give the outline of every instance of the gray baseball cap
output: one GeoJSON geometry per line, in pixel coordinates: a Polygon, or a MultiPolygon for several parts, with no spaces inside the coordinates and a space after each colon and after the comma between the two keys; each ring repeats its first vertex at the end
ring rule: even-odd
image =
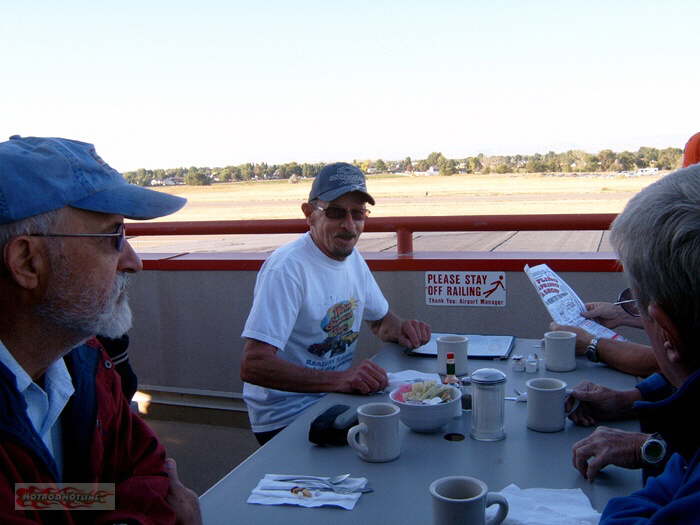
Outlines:
{"type": "Polygon", "coordinates": [[[118,172],[105,163],[97,154],[92,144],[60,138],[26,137],[12,136],[9,141],[0,143],[0,224],[7,224],[67,206],[97,212],[120,215],[133,219],[150,219],[171,214],[183,207],[186,199],[131,184],[118,172]]]}
{"type": "Polygon", "coordinates": [[[354,165],[342,162],[338,162],[326,166],[318,173],[313,182],[309,196],[309,200],[318,199],[329,202],[334,200],[349,192],[358,191],[364,194],[370,204],[375,205],[374,199],[367,191],[364,173],[354,165]]]}

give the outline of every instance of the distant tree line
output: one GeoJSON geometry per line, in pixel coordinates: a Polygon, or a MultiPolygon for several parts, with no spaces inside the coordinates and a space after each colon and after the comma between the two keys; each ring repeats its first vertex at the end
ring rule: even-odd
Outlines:
{"type": "Polygon", "coordinates": [[[159,169],[150,170],[142,168],[134,171],[124,173],[127,180],[132,183],[144,186],[155,185],[185,184],[192,185],[206,185],[216,182],[229,182],[271,179],[279,179],[314,178],[324,165],[324,163],[307,163],[299,164],[295,162],[280,165],[263,163],[247,163],[236,166],[228,166],[221,168],[199,167],[159,169]]]}
{"type": "MultiPolygon", "coordinates": [[[[413,161],[410,157],[398,161],[372,160],[354,160],[353,163],[367,173],[438,173],[442,175],[452,175],[458,173],[474,174],[535,173],[579,173],[628,172],[646,168],[657,168],[661,170],[669,170],[681,167],[682,151],[679,147],[662,149],[642,147],[636,152],[623,151],[618,153],[608,149],[592,154],[579,150],[572,150],[562,153],[549,152],[545,154],[493,156],[480,155],[458,159],[449,159],[439,152],[432,152],[427,158],[413,161]]],[[[220,168],[198,167],[147,170],[141,169],[123,174],[129,182],[144,186],[181,184],[206,185],[216,182],[227,182],[278,179],[289,179],[292,183],[302,178],[314,178],[325,163],[301,163],[291,162],[286,164],[248,163],[220,168]]]]}

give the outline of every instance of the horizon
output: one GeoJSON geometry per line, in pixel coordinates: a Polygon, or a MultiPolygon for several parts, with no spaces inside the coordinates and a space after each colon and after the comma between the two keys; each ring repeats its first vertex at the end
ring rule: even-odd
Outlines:
{"type": "MultiPolygon", "coordinates": [[[[452,160],[462,161],[472,157],[477,157],[483,154],[485,158],[494,157],[514,157],[518,155],[525,157],[538,154],[543,155],[552,152],[557,155],[563,154],[569,151],[583,151],[584,153],[596,155],[611,148],[602,148],[604,149],[594,152],[578,150],[536,152],[526,155],[518,153],[508,153],[493,155],[486,155],[482,153],[465,157],[445,157],[452,160]]],[[[174,166],[150,168],[143,168],[141,167],[123,172],[124,173],[133,173],[141,169],[148,171],[179,169],[184,169],[192,167],[200,169],[219,169],[246,164],[256,164],[248,161],[237,164],[225,165],[218,166],[213,165],[193,166],[174,166]]],[[[402,162],[409,156],[412,163],[416,163],[427,158],[429,154],[422,158],[415,158],[409,155],[404,156],[400,158],[382,159],[385,162],[402,162]]],[[[295,162],[300,165],[309,164],[318,164],[324,162],[290,161],[284,161],[276,163],[272,163],[261,161],[269,166],[290,164],[295,162]]],[[[344,161],[356,164],[364,162],[375,162],[380,159],[357,158],[344,161]]],[[[683,146],[668,146],[664,148],[656,148],[654,149],[662,150],[670,148],[679,150],[682,157],[683,146]]],[[[635,153],[641,149],[650,146],[642,146],[630,152],[635,153]]],[[[618,151],[612,150],[615,155],[629,150],[624,150],[618,151]]],[[[382,173],[370,174],[375,175],[382,173]]]]}
{"type": "Polygon", "coordinates": [[[0,108],[0,141],[12,135],[61,136],[93,143],[101,157],[121,172],[194,166],[234,166],[249,162],[273,164],[367,160],[423,159],[436,150],[448,158],[563,152],[636,151],[641,147],[681,148],[698,129],[700,110],[694,103],[700,76],[695,65],[696,29],[700,5],[689,0],[590,2],[583,6],[540,0],[523,4],[514,0],[468,4],[447,0],[431,2],[361,1],[330,6],[318,0],[300,0],[292,5],[278,0],[262,4],[208,0],[197,3],[154,1],[144,5],[133,0],[97,6],[84,0],[68,0],[59,5],[7,4],[0,22],[0,42],[7,51],[3,64],[6,82],[0,108]]]}

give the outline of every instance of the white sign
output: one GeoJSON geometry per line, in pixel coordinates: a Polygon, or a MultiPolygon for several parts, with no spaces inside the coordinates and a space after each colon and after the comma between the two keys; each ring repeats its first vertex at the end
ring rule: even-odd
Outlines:
{"type": "Polygon", "coordinates": [[[425,290],[426,304],[436,306],[469,306],[492,307],[506,307],[506,285],[505,272],[482,272],[478,271],[460,272],[429,271],[425,273],[425,290]]]}

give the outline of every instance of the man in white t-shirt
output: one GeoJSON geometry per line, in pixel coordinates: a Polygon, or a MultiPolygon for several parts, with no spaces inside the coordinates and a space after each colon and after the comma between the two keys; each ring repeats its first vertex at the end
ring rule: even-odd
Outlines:
{"type": "Polygon", "coordinates": [[[257,277],[253,305],[242,334],[246,340],[241,367],[241,375],[252,428],[259,442],[263,444],[295,419],[297,415],[328,392],[367,394],[381,390],[387,386],[387,375],[384,369],[370,360],[351,366],[362,321],[367,321],[373,333],[383,341],[394,342],[410,349],[429,342],[431,331],[427,324],[416,320],[403,320],[390,311],[388,304],[361,255],[354,249],[368,214],[366,203],[374,205],[375,201],[367,191],[363,171],[348,163],[334,163],[323,168],[314,181],[309,198],[301,207],[311,230],[297,240],[278,249],[267,259],[257,277]]]}

